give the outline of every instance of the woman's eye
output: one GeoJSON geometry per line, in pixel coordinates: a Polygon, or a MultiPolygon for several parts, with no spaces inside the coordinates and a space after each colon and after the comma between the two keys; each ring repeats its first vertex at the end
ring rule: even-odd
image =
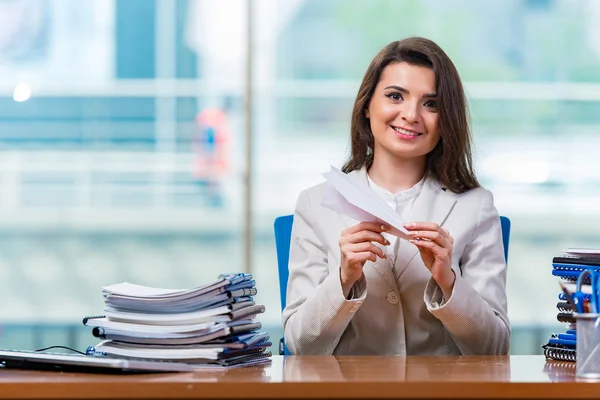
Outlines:
{"type": "Polygon", "coordinates": [[[428,108],[436,109],[437,108],[437,104],[436,101],[432,100],[428,100],[428,101],[424,103],[424,106],[428,108]]]}
{"type": "Polygon", "coordinates": [[[403,99],[401,94],[399,93],[393,92],[395,93],[390,93],[386,95],[386,96],[392,100],[397,101],[401,100],[403,99]]]}

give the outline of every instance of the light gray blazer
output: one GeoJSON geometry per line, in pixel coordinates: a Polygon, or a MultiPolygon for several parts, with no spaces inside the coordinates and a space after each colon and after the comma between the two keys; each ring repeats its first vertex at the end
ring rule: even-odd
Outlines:
{"type": "MultiPolygon", "coordinates": [[[[494,206],[492,193],[480,187],[458,195],[446,190],[437,179],[429,175],[415,204],[411,222],[433,221],[449,230],[454,239],[452,267],[457,275],[451,299],[443,301],[441,290],[423,263],[416,246],[405,240],[396,240],[395,260],[377,258],[376,262],[367,261],[363,270],[365,275],[351,288],[350,301],[344,297],[339,276],[340,256],[339,241],[342,230],[359,222],[320,205],[326,182],[303,191],[298,199],[294,216],[289,263],[289,278],[287,290],[287,305],[283,313],[284,333],[287,347],[293,354],[344,355],[463,355],[507,354],[509,350],[510,326],[507,314],[506,271],[499,216],[494,206]]],[[[367,180],[366,168],[349,173],[350,179],[367,180]]]]}

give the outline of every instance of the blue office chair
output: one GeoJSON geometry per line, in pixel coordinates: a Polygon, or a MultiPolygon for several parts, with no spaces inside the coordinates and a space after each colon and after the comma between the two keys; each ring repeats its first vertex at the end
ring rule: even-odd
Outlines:
{"type": "MultiPolygon", "coordinates": [[[[511,226],[511,222],[509,218],[504,216],[500,216],[501,227],[502,233],[502,238],[505,258],[506,264],[508,261],[508,256],[509,242],[511,226]]],[[[287,285],[287,280],[286,282],[287,285]]],[[[287,279],[287,275],[286,278],[287,279]]]]}
{"type": "Polygon", "coordinates": [[[287,283],[289,274],[288,266],[290,250],[290,245],[293,220],[293,215],[288,215],[275,218],[274,227],[276,247],[279,277],[281,306],[282,310],[285,308],[286,302],[287,283]]]}
{"type": "MultiPolygon", "coordinates": [[[[289,274],[288,266],[289,258],[291,235],[293,220],[293,215],[287,215],[276,218],[274,224],[277,257],[279,277],[281,306],[282,312],[286,305],[286,297],[287,285],[289,274]]],[[[501,227],[502,231],[502,238],[504,250],[505,260],[508,261],[508,252],[511,224],[510,219],[504,216],[500,216],[501,227]]],[[[279,347],[279,355],[290,355],[281,337],[279,347]]]]}

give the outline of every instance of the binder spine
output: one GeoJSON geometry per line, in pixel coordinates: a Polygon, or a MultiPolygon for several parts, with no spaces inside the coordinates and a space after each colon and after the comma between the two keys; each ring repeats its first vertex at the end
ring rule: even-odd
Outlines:
{"type": "Polygon", "coordinates": [[[572,312],[562,312],[557,314],[557,319],[559,322],[570,323],[574,323],[576,322],[572,312]]]}
{"type": "Polygon", "coordinates": [[[570,313],[574,312],[573,306],[567,302],[558,302],[556,306],[558,310],[562,313],[570,313]]]}
{"type": "MultiPolygon", "coordinates": [[[[595,267],[588,265],[580,265],[558,264],[553,264],[552,275],[559,277],[564,280],[569,281],[576,281],[583,270],[587,269],[592,268],[599,272],[599,267],[595,267]]],[[[590,284],[590,278],[585,276],[583,284],[590,284]]]]}
{"type": "MultiPolygon", "coordinates": [[[[559,300],[566,301],[567,299],[567,298],[564,293],[560,293],[558,296],[559,300]]],[[[593,297],[589,294],[584,294],[584,299],[589,300],[593,299],[591,298],[593,297]]]]}
{"type": "MultiPolygon", "coordinates": [[[[226,366],[232,366],[250,362],[260,360],[270,361],[272,354],[269,350],[261,353],[243,356],[236,358],[229,359],[219,360],[219,363],[226,366]]],[[[248,366],[250,367],[253,365],[251,364],[248,366]]]]}

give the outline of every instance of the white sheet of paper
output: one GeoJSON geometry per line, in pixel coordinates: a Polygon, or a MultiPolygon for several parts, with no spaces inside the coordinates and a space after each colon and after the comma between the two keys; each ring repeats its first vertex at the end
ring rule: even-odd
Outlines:
{"type": "Polygon", "coordinates": [[[349,178],[348,175],[331,165],[331,170],[322,174],[329,184],[323,194],[321,205],[339,213],[362,222],[377,222],[386,224],[392,228],[388,233],[406,240],[413,239],[407,234],[407,230],[403,226],[403,222],[398,213],[390,207],[366,184],[349,178]]]}
{"type": "Polygon", "coordinates": [[[565,252],[571,254],[580,255],[599,256],[600,258],[600,249],[584,248],[568,248],[568,249],[563,252],[565,252]]]}

